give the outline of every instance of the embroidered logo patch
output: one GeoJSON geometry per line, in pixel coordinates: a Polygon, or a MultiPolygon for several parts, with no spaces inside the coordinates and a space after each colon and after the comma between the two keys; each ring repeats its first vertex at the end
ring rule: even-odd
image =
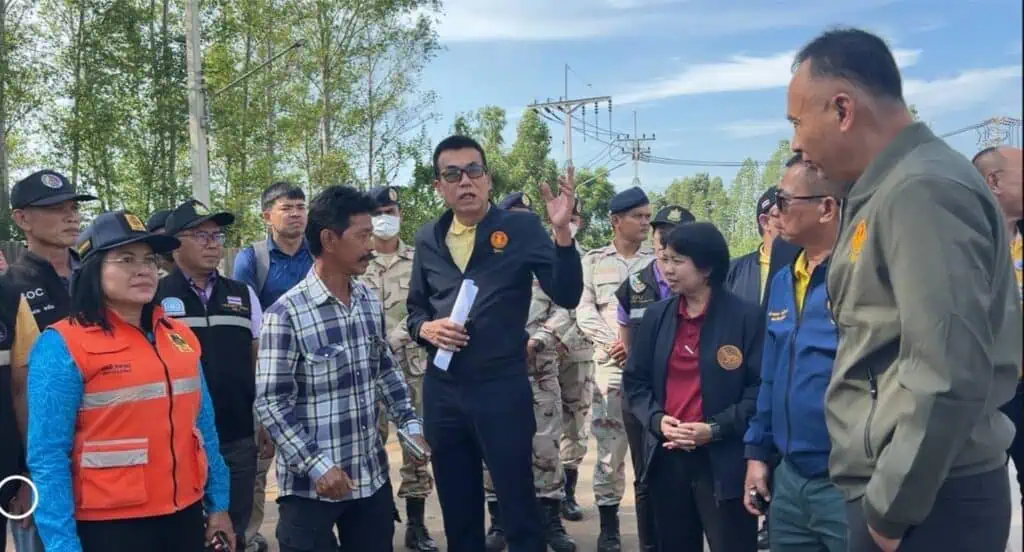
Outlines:
{"type": "Polygon", "coordinates": [[[184,338],[176,333],[172,332],[168,334],[170,340],[175,348],[180,352],[186,353],[190,352],[194,352],[193,350],[184,338]]]}
{"type": "Polygon", "coordinates": [[[531,200],[529,196],[524,193],[521,198],[521,201],[525,207],[531,207],[532,200],[531,200]]]}
{"type": "Polygon", "coordinates": [[[398,195],[397,191],[393,188],[390,188],[388,194],[389,199],[393,202],[397,202],[398,200],[398,195]]]}
{"type": "Polygon", "coordinates": [[[865,220],[861,220],[856,225],[850,240],[850,247],[849,258],[850,262],[856,262],[861,253],[866,236],[867,229],[865,220]]]}
{"type": "Polygon", "coordinates": [[[724,345],[718,349],[716,356],[719,365],[726,370],[737,370],[742,364],[743,356],[739,348],[733,345],[724,345]]]}
{"type": "Polygon", "coordinates": [[[676,223],[680,222],[682,214],[679,209],[672,209],[667,215],[666,219],[671,222],[676,223]]]}
{"type": "Polygon", "coordinates": [[[494,248],[500,250],[504,249],[508,245],[509,239],[506,233],[500,230],[491,233],[490,238],[490,245],[494,248]]]}
{"type": "Polygon", "coordinates": [[[184,303],[182,299],[175,297],[166,297],[161,302],[161,306],[164,310],[166,315],[176,317],[184,316],[186,312],[184,303]]]}
{"type": "Polygon", "coordinates": [[[126,223],[131,230],[135,232],[146,232],[147,230],[145,226],[139,218],[135,215],[125,213],[124,218],[126,223]]]}
{"type": "Polygon", "coordinates": [[[635,273],[629,276],[629,281],[631,289],[636,293],[642,293],[646,290],[647,286],[644,282],[640,279],[639,274],[635,273]]]}
{"type": "Polygon", "coordinates": [[[786,319],[788,313],[788,309],[784,309],[780,311],[768,311],[767,315],[769,320],[773,322],[778,322],[786,319]]]}
{"type": "Polygon", "coordinates": [[[48,188],[53,189],[60,189],[63,187],[63,183],[60,178],[54,175],[50,174],[45,174],[40,177],[41,183],[48,188]]]}

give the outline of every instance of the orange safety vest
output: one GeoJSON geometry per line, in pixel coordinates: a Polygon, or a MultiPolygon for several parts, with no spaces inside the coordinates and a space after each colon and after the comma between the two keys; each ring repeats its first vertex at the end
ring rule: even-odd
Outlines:
{"type": "Polygon", "coordinates": [[[107,315],[113,330],[108,333],[98,326],[81,326],[66,319],[50,326],[60,333],[82,377],[84,392],[78,413],[71,457],[71,467],[76,519],[90,521],[126,519],[167,515],[191,506],[203,497],[207,476],[207,458],[196,422],[201,405],[200,348],[198,340],[187,326],[165,316],[159,306],[153,314],[154,342],[150,342],[142,330],[127,323],[110,310],[107,315]]]}

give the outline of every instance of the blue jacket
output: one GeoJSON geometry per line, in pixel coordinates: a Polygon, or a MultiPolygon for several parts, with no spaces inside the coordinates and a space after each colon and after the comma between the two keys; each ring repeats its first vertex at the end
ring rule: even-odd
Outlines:
{"type": "Polygon", "coordinates": [[[762,383],[758,394],[756,410],[744,438],[747,457],[768,462],[777,451],[804,477],[813,478],[827,475],[829,454],[831,446],[824,413],[824,401],[838,344],[838,332],[830,311],[825,280],[827,261],[814,269],[806,294],[802,313],[798,312],[795,301],[793,268],[791,264],[771,278],[771,292],[766,306],[767,318],[761,370],[762,383]]]}

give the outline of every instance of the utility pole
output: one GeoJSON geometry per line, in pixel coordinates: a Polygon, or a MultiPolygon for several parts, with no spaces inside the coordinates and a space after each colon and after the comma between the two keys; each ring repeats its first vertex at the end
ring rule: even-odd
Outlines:
{"type": "Polygon", "coordinates": [[[206,132],[206,97],[202,74],[201,57],[201,40],[199,0],[187,0],[185,8],[185,24],[189,111],[190,155],[193,197],[205,204],[209,204],[209,171],[208,146],[206,132]]]}
{"type": "MultiPolygon", "coordinates": [[[[620,135],[616,138],[615,142],[626,142],[630,143],[630,150],[634,168],[634,173],[633,186],[640,186],[639,171],[639,165],[644,155],[649,155],[651,151],[649,147],[642,147],[643,143],[656,140],[656,135],[652,134],[649,138],[646,134],[640,135],[638,129],[637,113],[634,109],[633,115],[634,123],[634,132],[632,136],[628,134],[624,135],[620,135]]],[[[625,147],[622,152],[626,152],[625,147]]]]}
{"type": "Polygon", "coordinates": [[[594,104],[595,117],[601,103],[607,103],[609,115],[609,129],[611,117],[612,101],[611,96],[604,96],[570,99],[568,95],[568,79],[569,67],[566,63],[564,87],[565,95],[558,101],[535,102],[527,106],[535,111],[544,110],[549,112],[556,111],[564,114],[565,144],[565,150],[567,167],[572,167],[572,130],[573,114],[576,110],[589,104],[594,104]]]}
{"type": "Polygon", "coordinates": [[[1020,119],[1002,116],[1000,117],[994,117],[985,121],[983,125],[977,129],[978,137],[978,145],[979,149],[1005,144],[1018,147],[1019,143],[1020,128],[1022,123],[1020,119]]]}

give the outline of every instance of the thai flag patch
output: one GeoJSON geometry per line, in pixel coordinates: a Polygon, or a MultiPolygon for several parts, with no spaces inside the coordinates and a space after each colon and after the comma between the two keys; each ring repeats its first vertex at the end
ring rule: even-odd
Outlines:
{"type": "Polygon", "coordinates": [[[242,298],[237,296],[228,296],[226,299],[228,305],[241,307],[243,305],[242,298]]]}

